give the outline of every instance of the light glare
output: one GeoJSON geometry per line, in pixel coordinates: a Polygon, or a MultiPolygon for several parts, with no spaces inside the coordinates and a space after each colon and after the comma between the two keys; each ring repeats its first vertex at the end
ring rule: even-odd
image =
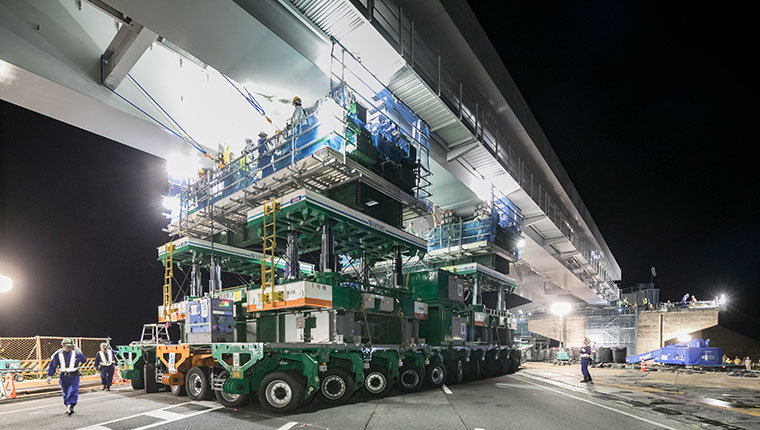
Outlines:
{"type": "Polygon", "coordinates": [[[0,293],[3,293],[8,292],[12,289],[13,283],[11,278],[3,275],[0,275],[0,293]]]}
{"type": "Polygon", "coordinates": [[[560,316],[565,315],[570,312],[571,308],[571,304],[566,302],[559,302],[551,305],[551,311],[553,314],[560,315],[560,316]]]}

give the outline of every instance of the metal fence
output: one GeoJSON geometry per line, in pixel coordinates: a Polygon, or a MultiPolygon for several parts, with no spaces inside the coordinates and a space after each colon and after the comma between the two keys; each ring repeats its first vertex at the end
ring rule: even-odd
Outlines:
{"type": "MultiPolygon", "coordinates": [[[[50,361],[50,357],[60,348],[63,337],[47,336],[35,336],[31,337],[0,337],[0,359],[21,360],[21,373],[32,375],[44,373],[50,361]]],[[[88,359],[87,363],[80,367],[83,371],[94,370],[94,358],[99,349],[99,345],[109,340],[105,338],[73,337],[72,339],[76,345],[88,359]]]]}

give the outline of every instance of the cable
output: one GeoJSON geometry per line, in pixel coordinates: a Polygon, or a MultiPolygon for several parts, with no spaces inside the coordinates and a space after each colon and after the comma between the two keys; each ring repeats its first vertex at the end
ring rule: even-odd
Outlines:
{"type": "Polygon", "coordinates": [[[227,81],[233,88],[235,88],[240,95],[261,115],[268,121],[268,123],[277,129],[273,122],[266,114],[263,108],[245,86],[243,86],[247,94],[244,94],[237,85],[230,80],[224,73],[220,72],[220,73],[227,81]]]}
{"type": "Polygon", "coordinates": [[[201,152],[202,154],[210,159],[214,159],[201,147],[197,147],[191,143],[185,138],[181,136],[176,132],[151,115],[117,92],[113,89],[106,85],[103,79],[103,75],[102,64],[103,59],[101,55],[100,68],[100,79],[102,86],[106,88],[114,94],[134,108],[148,117],[178,138],[191,145],[195,149],[201,152]]]}
{"type": "Polygon", "coordinates": [[[184,134],[196,145],[196,149],[201,147],[199,143],[194,139],[189,134],[158,102],[153,98],[147,90],[146,90],[128,73],[127,75],[138,88],[159,108],[184,134]]]}

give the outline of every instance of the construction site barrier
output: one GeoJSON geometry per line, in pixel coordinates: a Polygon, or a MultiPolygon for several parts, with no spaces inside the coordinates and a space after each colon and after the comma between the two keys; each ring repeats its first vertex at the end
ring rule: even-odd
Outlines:
{"type": "MultiPolygon", "coordinates": [[[[50,362],[50,358],[61,346],[61,342],[65,337],[45,336],[34,336],[30,337],[0,337],[0,359],[21,360],[21,366],[20,373],[27,377],[44,375],[50,362]]],[[[79,367],[84,372],[95,371],[94,364],[94,357],[100,349],[100,344],[104,342],[109,343],[107,338],[73,337],[73,341],[86,357],[90,357],[85,364],[79,367]]]]}

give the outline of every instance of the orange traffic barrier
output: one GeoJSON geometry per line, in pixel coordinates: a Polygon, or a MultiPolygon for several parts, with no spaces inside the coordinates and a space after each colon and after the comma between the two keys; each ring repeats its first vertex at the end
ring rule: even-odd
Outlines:
{"type": "Polygon", "coordinates": [[[10,399],[14,399],[17,397],[16,394],[14,375],[11,373],[7,373],[4,381],[5,395],[10,399]]]}
{"type": "Polygon", "coordinates": [[[119,384],[126,384],[127,382],[128,381],[124,380],[121,374],[120,367],[117,365],[115,368],[112,384],[116,385],[119,384]]]}
{"type": "Polygon", "coordinates": [[[641,363],[641,372],[646,372],[646,367],[645,362],[642,358],[641,363]]]}

